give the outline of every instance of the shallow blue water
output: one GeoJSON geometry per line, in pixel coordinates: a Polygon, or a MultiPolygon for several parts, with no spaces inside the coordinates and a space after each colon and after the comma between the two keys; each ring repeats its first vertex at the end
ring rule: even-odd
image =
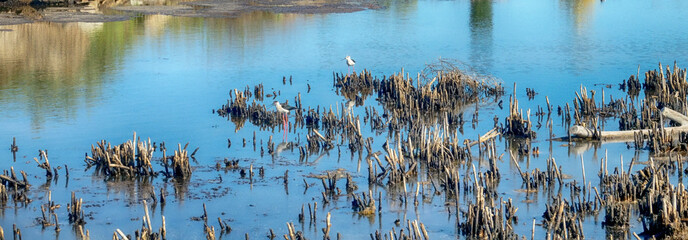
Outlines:
{"type": "MultiPolygon", "coordinates": [[[[187,196],[168,203],[164,210],[170,235],[202,237],[202,222],[191,221],[189,217],[202,215],[202,201],[218,216],[233,219],[231,238],[239,238],[248,232],[253,238],[263,237],[269,228],[285,234],[287,222],[294,222],[302,204],[320,200],[319,180],[306,179],[316,185],[304,194],[302,178],[310,173],[341,168],[356,173],[357,182],[364,183],[367,175],[365,161],[357,172],[357,159],[344,150],[340,159],[334,152],[314,164],[298,164],[298,152],[286,152],[274,164],[268,155],[261,158],[249,143],[256,128],[249,125],[237,130],[232,123],[210,112],[226,102],[230,90],[264,83],[266,92],[281,91],[278,100],[291,100],[300,92],[305,105],[335,108],[345,100],[332,92],[332,72],[347,72],[343,57],[350,54],[356,61],[356,70],[367,69],[380,76],[405,70],[412,76],[440,57],[461,60],[481,73],[492,75],[502,80],[509,94],[514,82],[523,109],[544,105],[547,95],[554,106],[570,103],[581,85],[596,91],[619,95],[616,85],[634,73],[657,68],[658,63],[684,65],[688,60],[688,17],[684,13],[688,3],[681,1],[565,1],[527,0],[522,1],[396,1],[384,9],[340,14],[277,14],[262,12],[249,13],[236,18],[182,18],[166,16],[144,16],[121,22],[99,23],[37,23],[0,27],[11,31],[0,31],[0,139],[7,147],[16,136],[20,150],[15,163],[8,148],[0,149],[0,169],[14,168],[26,171],[37,187],[44,179],[32,159],[39,149],[48,149],[51,163],[69,166],[72,173],[68,185],[56,184],[52,187],[52,199],[64,207],[57,212],[65,214],[70,191],[75,191],[89,201],[112,207],[89,207],[95,216],[86,227],[93,236],[108,237],[117,227],[130,232],[139,227],[142,210],[139,200],[148,196],[136,188],[127,193],[84,171],[83,159],[91,144],[104,139],[116,144],[130,139],[134,130],[139,136],[172,145],[189,142],[191,150],[199,146],[194,180],[200,184],[190,188],[187,196]],[[266,166],[266,178],[251,186],[235,172],[215,172],[211,167],[223,158],[242,159],[242,165],[266,166]],[[213,187],[228,188],[228,194],[208,200],[196,198],[206,192],[214,192],[213,187]],[[287,168],[293,178],[287,196],[279,178],[287,168]],[[526,101],[525,88],[534,88],[539,94],[534,100],[526,101]],[[202,182],[215,182],[219,174],[225,182],[200,186],[202,182]],[[284,76],[293,78],[293,85],[281,85],[284,76]],[[240,147],[243,137],[249,141],[246,148],[240,147]],[[232,147],[227,150],[227,138],[232,140],[232,147]],[[613,84],[611,89],[595,84],[613,84]]],[[[448,216],[440,196],[431,203],[403,211],[398,202],[385,200],[383,219],[363,220],[351,212],[349,201],[343,197],[318,212],[320,222],[328,210],[333,213],[333,232],[340,232],[347,239],[366,237],[377,229],[389,231],[395,218],[422,219],[435,238],[453,238],[455,221],[448,216]]],[[[29,208],[7,208],[0,219],[0,224],[6,231],[16,222],[26,237],[53,238],[52,230],[40,232],[32,220],[39,216],[44,190],[38,189],[29,208]]],[[[618,155],[624,155],[626,168],[633,154],[622,144],[606,144],[596,151],[584,152],[588,180],[595,184],[599,160],[607,149],[613,166],[618,165],[618,155]]],[[[473,139],[491,128],[493,115],[503,116],[509,112],[490,104],[482,104],[479,127],[472,129],[467,125],[464,138],[473,139]]],[[[517,174],[506,153],[501,191],[519,203],[526,195],[512,190],[520,187],[517,174]]],[[[544,204],[540,202],[520,205],[517,233],[529,235],[532,218],[541,219],[544,204]]],[[[571,176],[580,178],[580,158],[555,142],[552,154],[571,176]]],[[[604,229],[591,217],[585,224],[586,236],[602,236],[604,229]]],[[[521,166],[543,168],[546,153],[521,166]]],[[[303,227],[308,236],[321,236],[322,221],[316,227],[303,227]]],[[[548,148],[544,126],[535,145],[544,150],[548,148]]],[[[266,142],[269,135],[280,136],[281,132],[258,132],[258,139],[266,142]]],[[[566,134],[560,121],[555,117],[555,136],[566,134]]],[[[173,188],[157,179],[152,182],[157,189],[165,185],[172,194],[173,188]]],[[[382,135],[374,141],[378,147],[385,141],[382,135]]],[[[159,224],[159,208],[154,213],[154,223],[159,224]]],[[[642,231],[636,223],[631,231],[642,231]]],[[[303,133],[292,138],[305,139],[303,133]]],[[[473,116],[470,107],[465,116],[473,116]]],[[[539,227],[535,234],[545,234],[539,227]]],[[[62,228],[69,229],[64,219],[62,228]]],[[[63,230],[62,237],[72,232],[63,230]]]]}

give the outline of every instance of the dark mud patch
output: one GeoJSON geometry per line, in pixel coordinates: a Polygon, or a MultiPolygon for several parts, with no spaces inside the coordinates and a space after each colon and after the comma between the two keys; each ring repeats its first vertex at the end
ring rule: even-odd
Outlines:
{"type": "Polygon", "coordinates": [[[378,4],[368,3],[358,0],[342,2],[344,1],[317,0],[313,1],[297,0],[284,0],[268,1],[264,0],[256,1],[240,1],[212,0],[210,1],[199,1],[182,3],[178,5],[158,6],[116,6],[111,8],[114,10],[147,14],[159,14],[188,17],[235,17],[243,13],[257,11],[264,11],[278,13],[292,13],[313,14],[336,13],[343,13],[359,11],[367,9],[376,9],[380,8],[378,4]]]}
{"type": "Polygon", "coordinates": [[[45,22],[58,22],[62,23],[71,22],[107,22],[128,20],[131,16],[121,15],[103,14],[93,7],[86,5],[47,4],[39,3],[26,4],[19,2],[5,2],[0,5],[0,25],[11,25],[29,23],[40,21],[45,22]]]}
{"type": "MultiPolygon", "coordinates": [[[[15,14],[7,13],[0,13],[0,25],[12,25],[28,23],[32,22],[32,21],[24,17],[15,14]]],[[[4,32],[6,31],[2,31],[0,32],[4,32]]]]}
{"type": "Polygon", "coordinates": [[[72,8],[49,8],[41,12],[43,16],[41,20],[43,21],[64,23],[69,22],[105,22],[122,21],[127,20],[131,17],[123,15],[108,15],[97,13],[82,12],[79,8],[70,7],[72,8]]]}
{"type": "MultiPolygon", "coordinates": [[[[159,14],[166,15],[170,15],[188,17],[205,17],[200,13],[196,11],[201,8],[205,8],[201,6],[183,5],[173,5],[171,6],[117,6],[110,9],[125,12],[130,12],[151,15],[159,14]]],[[[228,13],[234,11],[230,9],[228,13]]]]}
{"type": "Polygon", "coordinates": [[[337,169],[320,173],[311,173],[305,177],[311,178],[324,179],[328,179],[328,178],[333,176],[342,179],[340,178],[346,179],[347,175],[350,174],[347,170],[342,168],[337,169]]]}

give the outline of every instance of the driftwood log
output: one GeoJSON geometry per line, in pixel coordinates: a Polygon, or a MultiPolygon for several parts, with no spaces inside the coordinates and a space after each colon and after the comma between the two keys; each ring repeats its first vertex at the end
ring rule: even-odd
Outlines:
{"type": "MultiPolygon", "coordinates": [[[[679,133],[688,132],[688,116],[682,114],[671,109],[664,107],[661,112],[662,116],[679,124],[679,126],[673,127],[665,127],[666,132],[672,135],[678,135],[679,133]]],[[[637,130],[613,131],[598,131],[600,141],[633,141],[636,134],[641,134],[648,135],[652,130],[650,129],[641,129],[637,130]]],[[[579,125],[575,125],[569,128],[569,133],[572,138],[592,138],[596,131],[579,125]]]]}

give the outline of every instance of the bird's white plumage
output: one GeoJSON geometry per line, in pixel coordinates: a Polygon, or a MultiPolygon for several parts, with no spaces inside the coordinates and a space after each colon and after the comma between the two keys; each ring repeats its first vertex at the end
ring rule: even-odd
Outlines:
{"type": "Polygon", "coordinates": [[[346,62],[347,66],[349,66],[350,67],[355,65],[355,61],[349,56],[346,56],[346,62]]]}
{"type": "Polygon", "coordinates": [[[290,111],[282,107],[282,106],[278,101],[274,101],[273,104],[277,110],[278,112],[288,114],[290,111]]]}

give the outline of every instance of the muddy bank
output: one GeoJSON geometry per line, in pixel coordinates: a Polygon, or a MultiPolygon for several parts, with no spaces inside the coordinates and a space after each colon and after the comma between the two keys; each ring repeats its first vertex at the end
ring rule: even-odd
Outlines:
{"type": "Polygon", "coordinates": [[[33,3],[11,2],[4,2],[0,4],[0,25],[11,25],[35,22],[39,21],[46,22],[59,22],[63,23],[70,22],[106,22],[127,20],[131,17],[123,14],[103,14],[102,11],[89,4],[50,3],[33,3]]]}
{"type": "Polygon", "coordinates": [[[366,3],[360,0],[346,1],[338,1],[318,0],[314,1],[290,0],[266,1],[267,0],[248,1],[209,0],[211,1],[197,1],[180,3],[177,5],[157,5],[159,6],[141,5],[138,6],[128,5],[115,6],[110,9],[128,12],[133,12],[147,14],[161,14],[177,16],[194,17],[232,17],[245,12],[258,11],[266,11],[278,13],[302,13],[306,14],[329,13],[340,13],[360,11],[366,9],[371,9],[380,8],[376,4],[366,3]]]}
{"type": "Polygon", "coordinates": [[[122,1],[99,0],[93,1],[76,3],[72,1],[30,3],[19,1],[0,2],[0,25],[9,25],[27,23],[38,21],[55,22],[103,22],[127,20],[134,14],[158,14],[187,17],[235,17],[242,13],[256,11],[266,11],[278,13],[302,13],[307,14],[330,13],[342,13],[359,11],[367,9],[378,9],[382,7],[379,3],[359,0],[341,1],[319,0],[312,1],[298,0],[282,0],[270,1],[266,0],[236,1],[221,0],[199,1],[144,1],[128,0],[122,1]]]}

